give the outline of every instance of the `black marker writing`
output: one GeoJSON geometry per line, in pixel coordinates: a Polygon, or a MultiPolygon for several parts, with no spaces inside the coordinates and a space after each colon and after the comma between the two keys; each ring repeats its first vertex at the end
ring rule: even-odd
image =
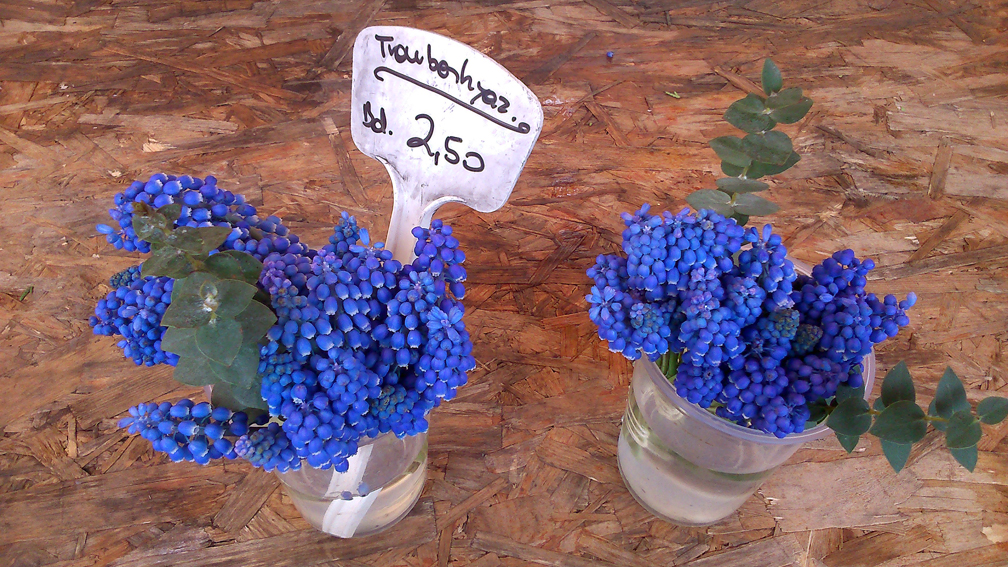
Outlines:
{"type": "Polygon", "coordinates": [[[428,155],[434,158],[434,164],[437,165],[440,152],[432,152],[428,144],[433,134],[434,126],[434,121],[429,115],[423,114],[418,114],[415,118],[416,121],[425,120],[429,122],[428,132],[424,138],[412,137],[407,140],[407,147],[414,148],[422,146],[426,149],[428,155]]]}
{"type": "Polygon", "coordinates": [[[483,171],[485,165],[482,156],[476,152],[466,152],[466,159],[463,163],[463,167],[467,170],[473,172],[479,172],[483,171]],[[479,161],[479,165],[475,167],[471,166],[467,163],[469,157],[474,157],[479,161]]]}
{"type": "MultiPolygon", "coordinates": [[[[408,62],[415,64],[422,64],[425,58],[415,49],[412,58],[408,52],[408,46],[401,44],[389,45],[388,52],[398,63],[408,62]]],[[[395,37],[375,35],[375,39],[380,42],[382,57],[386,57],[386,43],[393,42],[395,37]]]]}
{"type": "Polygon", "coordinates": [[[484,103],[490,104],[490,101],[495,105],[498,97],[491,89],[484,89],[476,82],[481,91],[469,104],[459,99],[434,87],[409,76],[384,66],[377,66],[372,73],[378,81],[385,81],[380,73],[388,73],[424,89],[439,95],[469,110],[506,129],[523,134],[530,133],[531,127],[527,122],[519,122],[517,126],[510,125],[471,104],[478,99],[482,99],[484,103]]]}
{"type": "Polygon", "coordinates": [[[384,133],[387,125],[386,116],[384,108],[380,108],[379,117],[376,118],[373,114],[370,101],[364,103],[363,109],[364,115],[363,125],[369,128],[376,133],[384,133]]]}

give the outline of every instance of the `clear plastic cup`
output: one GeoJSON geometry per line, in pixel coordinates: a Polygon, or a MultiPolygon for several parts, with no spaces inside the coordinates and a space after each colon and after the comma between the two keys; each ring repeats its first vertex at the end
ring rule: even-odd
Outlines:
{"type": "MultiPolygon", "coordinates": [[[[824,425],[782,438],[740,426],[723,419],[678,396],[673,385],[667,380],[655,363],[642,359],[636,361],[618,444],[619,469],[629,491],[641,505],[657,516],[681,525],[708,525],[725,518],[741,506],[770,475],[806,442],[819,439],[832,432],[824,425]]],[[[875,374],[874,349],[862,362],[866,394],[871,392],[875,374]]]]}

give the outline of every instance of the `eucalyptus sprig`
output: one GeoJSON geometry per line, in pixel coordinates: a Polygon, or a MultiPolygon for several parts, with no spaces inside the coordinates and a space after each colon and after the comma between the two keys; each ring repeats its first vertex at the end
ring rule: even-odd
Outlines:
{"type": "Polygon", "coordinates": [[[849,388],[838,389],[837,395],[831,403],[820,408],[827,416],[825,424],[834,431],[839,442],[850,453],[856,447],[861,435],[868,433],[879,438],[884,453],[894,470],[898,472],[905,466],[913,444],[924,438],[930,426],[945,433],[946,445],[955,459],[972,473],[977,462],[978,453],[977,444],[982,436],[981,423],[996,424],[1008,417],[1008,398],[990,396],[981,401],[974,412],[969,404],[962,382],[950,367],[946,369],[938,384],[935,397],[926,412],[917,404],[913,380],[905,363],[900,361],[883,379],[881,396],[870,406],[864,398],[864,389],[857,390],[849,388]]]}
{"type": "Polygon", "coordinates": [[[134,203],[133,227],[138,237],[151,243],[151,256],[142,265],[141,276],[164,276],[174,278],[170,305],[163,314],[161,324],[168,328],[162,339],[162,349],[180,356],[173,375],[177,381],[194,386],[213,385],[213,404],[233,408],[267,409],[261,394],[258,373],[260,341],[278,319],[269,306],[269,298],[256,286],[263,267],[260,261],[246,253],[230,250],[212,253],[222,245],[233,229],[226,227],[172,227],[181,210],[181,204],[172,204],[156,209],[144,203],[134,203]]]}
{"type": "Polygon", "coordinates": [[[750,216],[766,216],[780,209],[776,204],[755,194],[768,188],[768,184],[757,180],[763,176],[779,174],[795,165],[800,159],[787,135],[773,129],[778,123],[789,124],[797,122],[805,116],[813,104],[798,87],[784,89],[780,70],[770,59],[766,59],[762,71],[762,87],[766,96],[751,93],[730,105],[723,117],[726,121],[747,133],[746,137],[724,136],[710,140],[710,146],[722,160],[721,169],[728,177],[716,180],[717,189],[701,189],[689,195],[686,201],[696,209],[712,209],[720,214],[734,218],[741,224],[746,224],[750,216]]]}

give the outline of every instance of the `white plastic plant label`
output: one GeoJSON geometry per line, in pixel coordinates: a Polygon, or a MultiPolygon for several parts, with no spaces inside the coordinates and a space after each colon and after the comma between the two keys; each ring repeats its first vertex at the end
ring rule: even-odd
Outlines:
{"type": "Polygon", "coordinates": [[[501,65],[469,46],[440,35],[406,27],[377,26],[364,29],[356,38],[353,55],[351,131],[355,144],[365,154],[383,162],[393,179],[394,205],[386,246],[403,262],[412,258],[412,226],[428,226],[436,209],[446,202],[461,202],[481,212],[495,211],[506,202],[542,129],[543,119],[542,107],[534,94],[501,65]]]}
{"type": "Polygon", "coordinates": [[[366,495],[346,500],[338,499],[332,501],[327,508],[322,523],[322,531],[341,538],[348,538],[352,537],[363,519],[382,490],[378,489],[366,495]]]}
{"type": "Polygon", "coordinates": [[[325,496],[328,498],[337,498],[345,491],[355,492],[360,485],[373,447],[372,443],[359,447],[358,452],[348,458],[348,470],[343,473],[334,472],[330,480],[330,483],[325,496]]]}

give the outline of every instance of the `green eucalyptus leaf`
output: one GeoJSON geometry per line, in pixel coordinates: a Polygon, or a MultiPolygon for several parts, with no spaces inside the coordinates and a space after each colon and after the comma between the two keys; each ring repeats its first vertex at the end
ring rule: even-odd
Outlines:
{"type": "Polygon", "coordinates": [[[838,441],[845,450],[850,453],[855,449],[860,439],[860,435],[847,435],[835,432],[835,435],[838,441]]]}
{"type": "Polygon", "coordinates": [[[165,332],[161,341],[161,347],[164,351],[173,353],[181,357],[202,357],[203,355],[196,345],[195,328],[185,328],[169,327],[165,332]]]}
{"type": "Polygon", "coordinates": [[[980,402],[977,407],[977,412],[981,422],[991,425],[999,423],[1008,417],[1008,398],[992,396],[986,398],[980,402]]]}
{"type": "Polygon", "coordinates": [[[947,367],[939,381],[934,398],[934,415],[948,419],[958,411],[970,411],[971,407],[967,399],[966,392],[960,379],[951,367],[947,367]]]}
{"type": "Polygon", "coordinates": [[[881,397],[879,397],[874,401],[873,405],[873,409],[880,412],[885,409],[886,406],[881,397]]]}
{"type": "Polygon", "coordinates": [[[745,169],[747,168],[734,165],[722,160],[721,165],[721,169],[724,174],[733,177],[737,177],[747,170],[745,169]]]}
{"type": "Polygon", "coordinates": [[[141,266],[141,277],[156,276],[164,276],[176,279],[184,278],[193,272],[193,267],[184,253],[176,248],[169,246],[154,246],[151,255],[141,266]]]}
{"type": "Polygon", "coordinates": [[[219,383],[214,385],[211,396],[211,402],[214,407],[221,406],[226,407],[234,411],[244,411],[248,414],[250,420],[254,419],[255,415],[260,413],[267,408],[260,395],[258,399],[247,389],[240,388],[236,389],[227,383],[219,383]]]}
{"type": "Polygon", "coordinates": [[[256,285],[263,270],[263,263],[249,254],[232,250],[226,250],[210,256],[204,263],[207,270],[223,279],[232,279],[241,280],[252,285],[256,285]]]}
{"type": "Polygon", "coordinates": [[[182,357],[176,366],[172,377],[177,381],[181,383],[193,386],[202,386],[215,384],[218,380],[210,365],[210,361],[206,357],[199,356],[197,357],[182,357]]]}
{"type": "Polygon", "coordinates": [[[195,254],[206,254],[222,245],[234,229],[227,227],[214,226],[204,227],[186,227],[178,227],[173,233],[182,239],[183,235],[192,249],[185,248],[195,254]]]}
{"type": "Polygon", "coordinates": [[[706,209],[711,209],[723,215],[730,215],[733,211],[730,203],[731,197],[725,193],[718,190],[703,189],[694,192],[687,196],[686,201],[697,210],[706,209]]]}
{"type": "Polygon", "coordinates": [[[976,445],[964,448],[950,449],[950,452],[955,459],[965,468],[970,472],[973,472],[977,463],[978,457],[978,450],[976,445]]]}
{"type": "Polygon", "coordinates": [[[727,193],[749,193],[762,191],[770,187],[768,184],[756,180],[734,177],[729,177],[716,180],[716,184],[719,189],[727,193]]]}
{"type": "MultiPolygon", "coordinates": [[[[821,400],[808,405],[810,414],[807,423],[818,424],[828,416],[829,412],[829,407],[821,400]]],[[[810,427],[806,427],[807,430],[810,427]]]]}
{"type": "Polygon", "coordinates": [[[882,439],[881,444],[884,454],[895,472],[900,472],[905,465],[907,461],[913,445],[909,443],[897,443],[882,439]]]}
{"type": "Polygon", "coordinates": [[[170,203],[157,209],[157,212],[171,225],[178,219],[181,213],[182,203],[170,203]]]}
{"type": "Polygon", "coordinates": [[[772,214],[779,210],[779,206],[774,203],[754,194],[749,193],[745,194],[740,194],[736,196],[734,204],[734,211],[751,216],[764,216],[772,214]]]}
{"type": "Polygon", "coordinates": [[[865,389],[864,385],[857,388],[853,388],[845,385],[841,385],[837,387],[835,396],[838,404],[850,398],[855,398],[864,399],[865,389]]]}
{"type": "Polygon", "coordinates": [[[214,318],[208,323],[196,329],[196,342],[199,349],[205,356],[211,360],[224,365],[229,365],[233,362],[241,347],[243,340],[241,325],[233,319],[229,319],[218,316],[214,318]]]}
{"type": "Polygon", "coordinates": [[[747,178],[756,179],[768,175],[775,175],[783,172],[792,167],[800,161],[800,155],[792,151],[791,156],[782,164],[771,164],[755,161],[751,164],[746,172],[747,178]]]}
{"type": "Polygon", "coordinates": [[[730,217],[736,221],[739,226],[745,226],[750,218],[749,215],[744,214],[734,211],[730,217]]]}
{"type": "Polygon", "coordinates": [[[912,378],[905,362],[901,361],[885,375],[882,385],[881,398],[887,407],[897,401],[904,400],[911,402],[915,402],[915,390],[912,378]]]}
{"type": "Polygon", "coordinates": [[[241,312],[249,305],[256,293],[258,288],[241,280],[227,279],[218,280],[216,284],[217,293],[216,300],[218,304],[216,311],[218,316],[229,319],[234,317],[241,312]]]}
{"type": "Polygon", "coordinates": [[[765,107],[772,110],[783,108],[797,103],[803,98],[802,93],[802,89],[798,87],[791,87],[780,91],[768,97],[765,102],[765,107]]]}
{"type": "Polygon", "coordinates": [[[257,301],[252,301],[248,305],[236,318],[241,326],[245,342],[258,342],[277,321],[276,316],[270,308],[257,301]]]}
{"type": "Polygon", "coordinates": [[[744,98],[730,105],[723,117],[728,122],[734,126],[746,132],[761,132],[772,129],[776,124],[775,120],[766,111],[762,98],[754,94],[749,94],[744,98]]]}
{"type": "Polygon", "coordinates": [[[868,431],[872,424],[872,420],[867,402],[860,398],[850,398],[838,404],[836,408],[831,412],[826,422],[827,426],[839,435],[858,437],[868,431]]]}
{"type": "Polygon", "coordinates": [[[722,160],[736,166],[745,168],[752,162],[752,158],[744,150],[743,140],[735,136],[722,136],[709,141],[709,145],[722,160]]]}
{"type": "Polygon", "coordinates": [[[205,244],[202,236],[196,227],[182,226],[175,229],[168,237],[167,243],[185,252],[195,255],[205,253],[204,248],[205,244]]]}
{"type": "Polygon", "coordinates": [[[761,77],[763,90],[768,96],[781,90],[782,86],[782,76],[779,68],[773,61],[768,58],[764,61],[761,77]]]}
{"type": "Polygon", "coordinates": [[[165,233],[164,229],[165,225],[163,218],[155,216],[134,216],[132,222],[133,229],[139,239],[151,242],[162,242],[165,238],[165,233]]]}
{"type": "Polygon", "coordinates": [[[750,133],[742,139],[741,148],[744,153],[753,160],[767,163],[781,165],[787,162],[793,151],[792,141],[786,134],[776,131],[770,131],[765,133],[750,133]]]}
{"type": "Polygon", "coordinates": [[[773,110],[769,116],[773,118],[776,122],[787,124],[792,124],[799,121],[806,115],[813,105],[813,101],[808,98],[801,98],[797,103],[773,110]]]}
{"type": "Polygon", "coordinates": [[[259,356],[259,346],[254,345],[243,345],[230,365],[221,364],[210,360],[210,365],[217,376],[224,382],[235,388],[246,389],[257,387],[261,389],[261,378],[258,374],[259,356]]]}
{"type": "MultiPolygon", "coordinates": [[[[945,421],[934,420],[929,422],[934,428],[941,431],[945,431],[947,427],[947,422],[945,421]]],[[[936,408],[936,400],[932,399],[927,412],[927,415],[933,417],[939,417],[936,408]]]]}
{"type": "Polygon", "coordinates": [[[979,422],[972,414],[970,410],[961,410],[953,414],[947,423],[946,436],[946,444],[951,449],[961,449],[976,445],[979,441],[982,435],[982,430],[979,422]]]}
{"type": "Polygon", "coordinates": [[[207,308],[202,297],[198,294],[200,289],[198,283],[193,283],[205,279],[206,274],[196,272],[185,278],[176,279],[174,285],[172,293],[172,300],[162,317],[161,324],[168,327],[195,328],[203,326],[209,322],[213,314],[211,310],[207,308]]]}
{"type": "Polygon", "coordinates": [[[897,443],[914,443],[923,438],[927,430],[927,423],[923,410],[913,402],[906,400],[898,400],[887,406],[876,418],[869,432],[881,439],[897,443]]]}

